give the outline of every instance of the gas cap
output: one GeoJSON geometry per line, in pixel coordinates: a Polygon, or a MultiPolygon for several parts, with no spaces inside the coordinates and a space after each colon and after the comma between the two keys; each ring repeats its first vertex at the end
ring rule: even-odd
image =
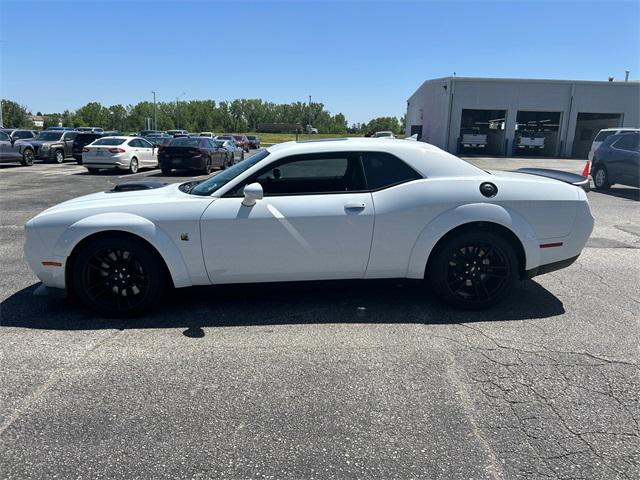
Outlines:
{"type": "Polygon", "coordinates": [[[480,185],[480,193],[486,197],[494,197],[498,192],[497,186],[494,184],[490,182],[485,182],[480,185]]]}

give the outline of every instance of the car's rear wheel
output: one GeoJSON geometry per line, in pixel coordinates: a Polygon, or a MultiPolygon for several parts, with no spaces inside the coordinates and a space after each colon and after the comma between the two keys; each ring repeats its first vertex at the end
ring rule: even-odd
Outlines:
{"type": "Polygon", "coordinates": [[[513,247],[505,239],[491,232],[466,232],[439,245],[434,252],[428,266],[427,276],[436,294],[443,300],[456,307],[475,310],[489,307],[500,301],[512,288],[518,277],[518,260],[513,247]]]}
{"type": "Polygon", "coordinates": [[[62,150],[56,150],[55,152],[54,159],[56,163],[60,164],[64,162],[64,151],[62,150]]]}
{"type": "Polygon", "coordinates": [[[156,254],[142,241],[119,235],[109,235],[95,240],[81,247],[73,264],[73,283],[76,292],[81,301],[92,309],[111,316],[129,316],[137,314],[157,304],[160,300],[167,283],[166,272],[156,254]]]}
{"type": "Polygon", "coordinates": [[[606,168],[602,165],[597,165],[594,169],[592,176],[594,183],[595,188],[598,190],[607,190],[610,188],[611,184],[606,168]]]}
{"type": "Polygon", "coordinates": [[[23,152],[21,163],[22,165],[27,166],[32,166],[34,162],[35,154],[34,156],[34,151],[30,148],[26,148],[23,152]]]}
{"type": "Polygon", "coordinates": [[[202,173],[205,175],[209,175],[212,171],[212,162],[210,157],[208,157],[206,161],[205,167],[202,169],[202,173]]]}
{"type": "Polygon", "coordinates": [[[131,158],[129,169],[129,173],[134,174],[138,172],[139,167],[138,165],[138,161],[136,157],[132,157],[134,158],[131,158]]]}

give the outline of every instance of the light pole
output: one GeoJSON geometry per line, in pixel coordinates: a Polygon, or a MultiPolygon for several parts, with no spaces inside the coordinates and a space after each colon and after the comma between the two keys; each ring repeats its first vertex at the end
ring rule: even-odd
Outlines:
{"type": "Polygon", "coordinates": [[[312,119],[311,102],[311,95],[309,95],[309,128],[312,128],[312,119]]]}
{"type": "Polygon", "coordinates": [[[150,92],[153,94],[154,112],[154,130],[157,130],[157,118],[156,99],[156,92],[154,91],[150,92]]]}
{"type": "Polygon", "coordinates": [[[184,91],[183,93],[176,97],[176,129],[179,129],[179,99],[186,94],[184,91]]]}
{"type": "Polygon", "coordinates": [[[2,109],[3,111],[2,104],[2,99],[0,99],[0,127],[4,127],[3,120],[3,116],[2,109]]]}

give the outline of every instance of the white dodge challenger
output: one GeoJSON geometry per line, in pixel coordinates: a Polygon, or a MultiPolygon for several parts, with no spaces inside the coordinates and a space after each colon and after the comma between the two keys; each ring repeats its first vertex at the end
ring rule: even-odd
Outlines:
{"type": "Polygon", "coordinates": [[[87,305],[109,315],[134,315],[160,302],[164,288],[225,283],[388,278],[426,279],[440,298],[458,307],[476,309],[488,307],[503,298],[518,280],[569,266],[583,250],[594,225],[585,190],[588,178],[551,170],[530,169],[513,172],[484,171],[429,144],[405,140],[359,138],[290,142],[273,146],[205,180],[176,184],[143,181],[121,184],[112,190],[75,198],[45,210],[26,224],[26,259],[46,288],[72,291],[87,305]]]}

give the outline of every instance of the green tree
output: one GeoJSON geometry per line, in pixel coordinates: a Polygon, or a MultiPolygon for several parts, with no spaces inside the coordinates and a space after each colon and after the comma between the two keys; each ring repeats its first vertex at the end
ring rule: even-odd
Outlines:
{"type": "Polygon", "coordinates": [[[373,133],[377,131],[391,131],[395,133],[400,133],[401,129],[400,127],[400,123],[396,117],[378,117],[371,120],[367,125],[367,133],[373,133]]]}
{"type": "Polygon", "coordinates": [[[33,123],[31,120],[30,115],[26,107],[8,99],[2,99],[0,103],[2,110],[2,114],[4,126],[10,127],[33,128],[33,123]]]}

